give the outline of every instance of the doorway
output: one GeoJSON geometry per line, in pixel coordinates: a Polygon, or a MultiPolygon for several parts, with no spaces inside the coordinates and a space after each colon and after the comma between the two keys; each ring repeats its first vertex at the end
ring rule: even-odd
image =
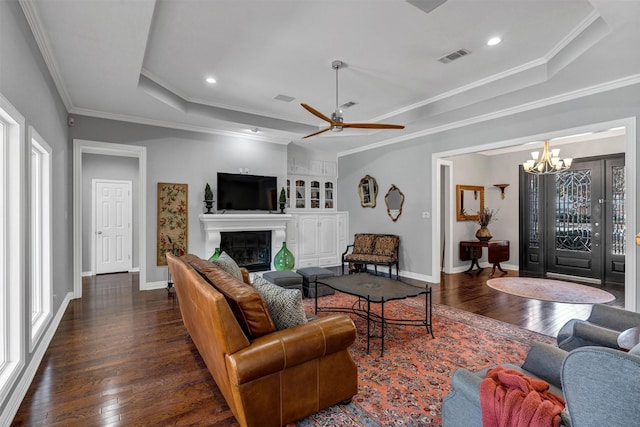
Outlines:
{"type": "Polygon", "coordinates": [[[73,151],[73,219],[73,277],[73,298],[82,298],[82,257],[85,252],[91,252],[82,250],[87,247],[83,242],[83,229],[89,226],[83,224],[85,217],[83,213],[83,154],[95,154],[136,158],[138,162],[138,192],[140,202],[137,209],[141,224],[138,231],[139,275],[139,286],[140,290],[146,289],[146,226],[143,221],[146,217],[146,156],[146,147],[140,146],[75,139],[73,151]]]}
{"type": "MultiPolygon", "coordinates": [[[[456,156],[499,150],[503,152],[527,151],[522,146],[532,141],[542,141],[562,137],[566,135],[582,135],[591,134],[596,135],[604,130],[613,131],[621,128],[624,135],[624,151],[626,159],[626,205],[632,207],[636,204],[636,151],[636,120],[634,116],[626,119],[621,119],[551,132],[530,135],[510,140],[497,141],[480,146],[470,146],[451,150],[431,153],[432,182],[437,184],[433,188],[440,188],[440,173],[446,166],[441,163],[444,159],[449,159],[456,156]]],[[[629,209],[626,213],[626,221],[628,225],[625,237],[627,244],[625,258],[632,261],[625,264],[624,294],[625,306],[627,310],[635,311],[638,305],[637,296],[639,287],[637,283],[637,267],[634,261],[637,257],[638,247],[634,244],[628,243],[634,241],[635,234],[632,229],[636,224],[636,213],[634,209],[629,209]]],[[[440,271],[442,249],[440,239],[431,239],[431,271],[436,272],[440,271]]],[[[434,191],[431,198],[431,202],[435,212],[439,214],[444,198],[440,191],[434,191]]],[[[441,224],[439,218],[434,218],[431,224],[431,236],[441,236],[441,224]]],[[[455,220],[450,214],[445,220],[447,227],[453,228],[455,220]]],[[[450,244],[445,256],[455,259],[454,248],[450,244]]],[[[513,246],[518,239],[518,229],[516,224],[515,231],[515,237],[510,238],[513,246]]],[[[440,283],[440,276],[432,273],[432,280],[436,283],[440,283]]],[[[447,190],[447,194],[454,194],[454,181],[447,190]]],[[[516,188],[518,180],[516,169],[514,183],[516,188]]],[[[517,208],[513,217],[517,217],[517,208]]],[[[518,260],[517,254],[513,259],[518,260]]],[[[516,165],[520,160],[515,161],[516,165]]]]}
{"type": "Polygon", "coordinates": [[[92,219],[92,247],[94,264],[91,270],[98,274],[121,272],[129,272],[132,268],[132,200],[132,181],[92,179],[92,204],[93,210],[92,219]]]}

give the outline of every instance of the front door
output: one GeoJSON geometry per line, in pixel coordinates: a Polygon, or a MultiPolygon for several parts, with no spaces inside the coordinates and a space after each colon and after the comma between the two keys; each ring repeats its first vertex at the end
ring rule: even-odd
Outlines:
{"type": "Polygon", "coordinates": [[[624,283],[625,257],[626,246],[625,187],[624,156],[612,156],[605,158],[575,160],[570,170],[558,174],[537,176],[521,172],[521,231],[520,270],[526,274],[542,275],[548,272],[595,279],[603,283],[624,283]]]}
{"type": "Polygon", "coordinates": [[[131,235],[131,181],[93,180],[94,195],[95,239],[95,274],[99,274],[129,271],[131,267],[132,240],[131,235]]]}
{"type": "Polygon", "coordinates": [[[546,237],[548,244],[546,272],[601,279],[603,246],[603,212],[600,200],[604,199],[602,179],[601,161],[575,162],[568,171],[554,175],[546,190],[546,237]]]}

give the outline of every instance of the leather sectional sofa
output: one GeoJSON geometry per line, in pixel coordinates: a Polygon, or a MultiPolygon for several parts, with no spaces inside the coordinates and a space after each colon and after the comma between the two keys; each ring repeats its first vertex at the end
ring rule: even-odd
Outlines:
{"type": "Polygon", "coordinates": [[[350,400],[357,392],[357,368],[348,350],[356,337],[355,327],[351,319],[344,315],[335,315],[319,318],[291,328],[277,331],[262,298],[253,287],[210,263],[191,255],[180,258],[167,253],[168,262],[185,326],[231,410],[241,426],[281,426],[300,419],[334,404],[350,400]]]}

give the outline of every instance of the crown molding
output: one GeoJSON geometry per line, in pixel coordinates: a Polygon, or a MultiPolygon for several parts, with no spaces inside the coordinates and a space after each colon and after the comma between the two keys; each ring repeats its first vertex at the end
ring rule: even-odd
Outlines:
{"type": "Polygon", "coordinates": [[[554,96],[538,100],[501,110],[496,111],[443,125],[404,135],[365,146],[337,153],[338,157],[345,156],[362,152],[385,146],[399,143],[418,138],[471,125],[524,112],[557,104],[629,86],[640,83],[640,74],[636,74],[619,79],[554,96]]]}
{"type": "Polygon", "coordinates": [[[48,36],[45,30],[36,6],[36,2],[25,0],[18,0],[21,7],[44,60],[58,92],[68,112],[73,106],[69,92],[67,90],[56,60],[51,48],[48,36]]]}
{"type": "Polygon", "coordinates": [[[238,132],[210,128],[192,125],[182,124],[133,116],[79,108],[72,108],[69,112],[74,114],[104,119],[121,121],[126,122],[144,125],[154,126],[194,132],[246,139],[278,144],[282,145],[286,145],[290,143],[292,139],[282,138],[276,138],[238,132]]]}

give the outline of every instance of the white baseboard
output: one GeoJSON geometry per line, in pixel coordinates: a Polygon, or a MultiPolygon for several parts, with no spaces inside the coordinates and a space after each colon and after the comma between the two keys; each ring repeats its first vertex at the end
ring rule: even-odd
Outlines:
{"type": "Polygon", "coordinates": [[[65,296],[59,309],[49,325],[30,361],[13,392],[7,402],[4,409],[0,415],[0,426],[10,425],[16,414],[30,386],[47,349],[57,329],[67,307],[73,297],[73,293],[69,292],[65,296]]]}
{"type": "Polygon", "coordinates": [[[417,280],[424,281],[430,283],[435,283],[440,281],[438,279],[437,281],[432,277],[434,276],[428,276],[423,274],[410,272],[402,270],[400,270],[400,276],[417,280]]]}
{"type": "Polygon", "coordinates": [[[89,272],[82,272],[82,277],[92,276],[94,275],[92,271],[87,271],[89,272]]]}
{"type": "Polygon", "coordinates": [[[128,272],[133,273],[140,272],[140,268],[138,267],[134,267],[128,272]]]}
{"type": "Polygon", "coordinates": [[[140,286],[140,290],[148,290],[163,289],[167,288],[167,281],[160,281],[156,282],[148,282],[140,286]]]}

